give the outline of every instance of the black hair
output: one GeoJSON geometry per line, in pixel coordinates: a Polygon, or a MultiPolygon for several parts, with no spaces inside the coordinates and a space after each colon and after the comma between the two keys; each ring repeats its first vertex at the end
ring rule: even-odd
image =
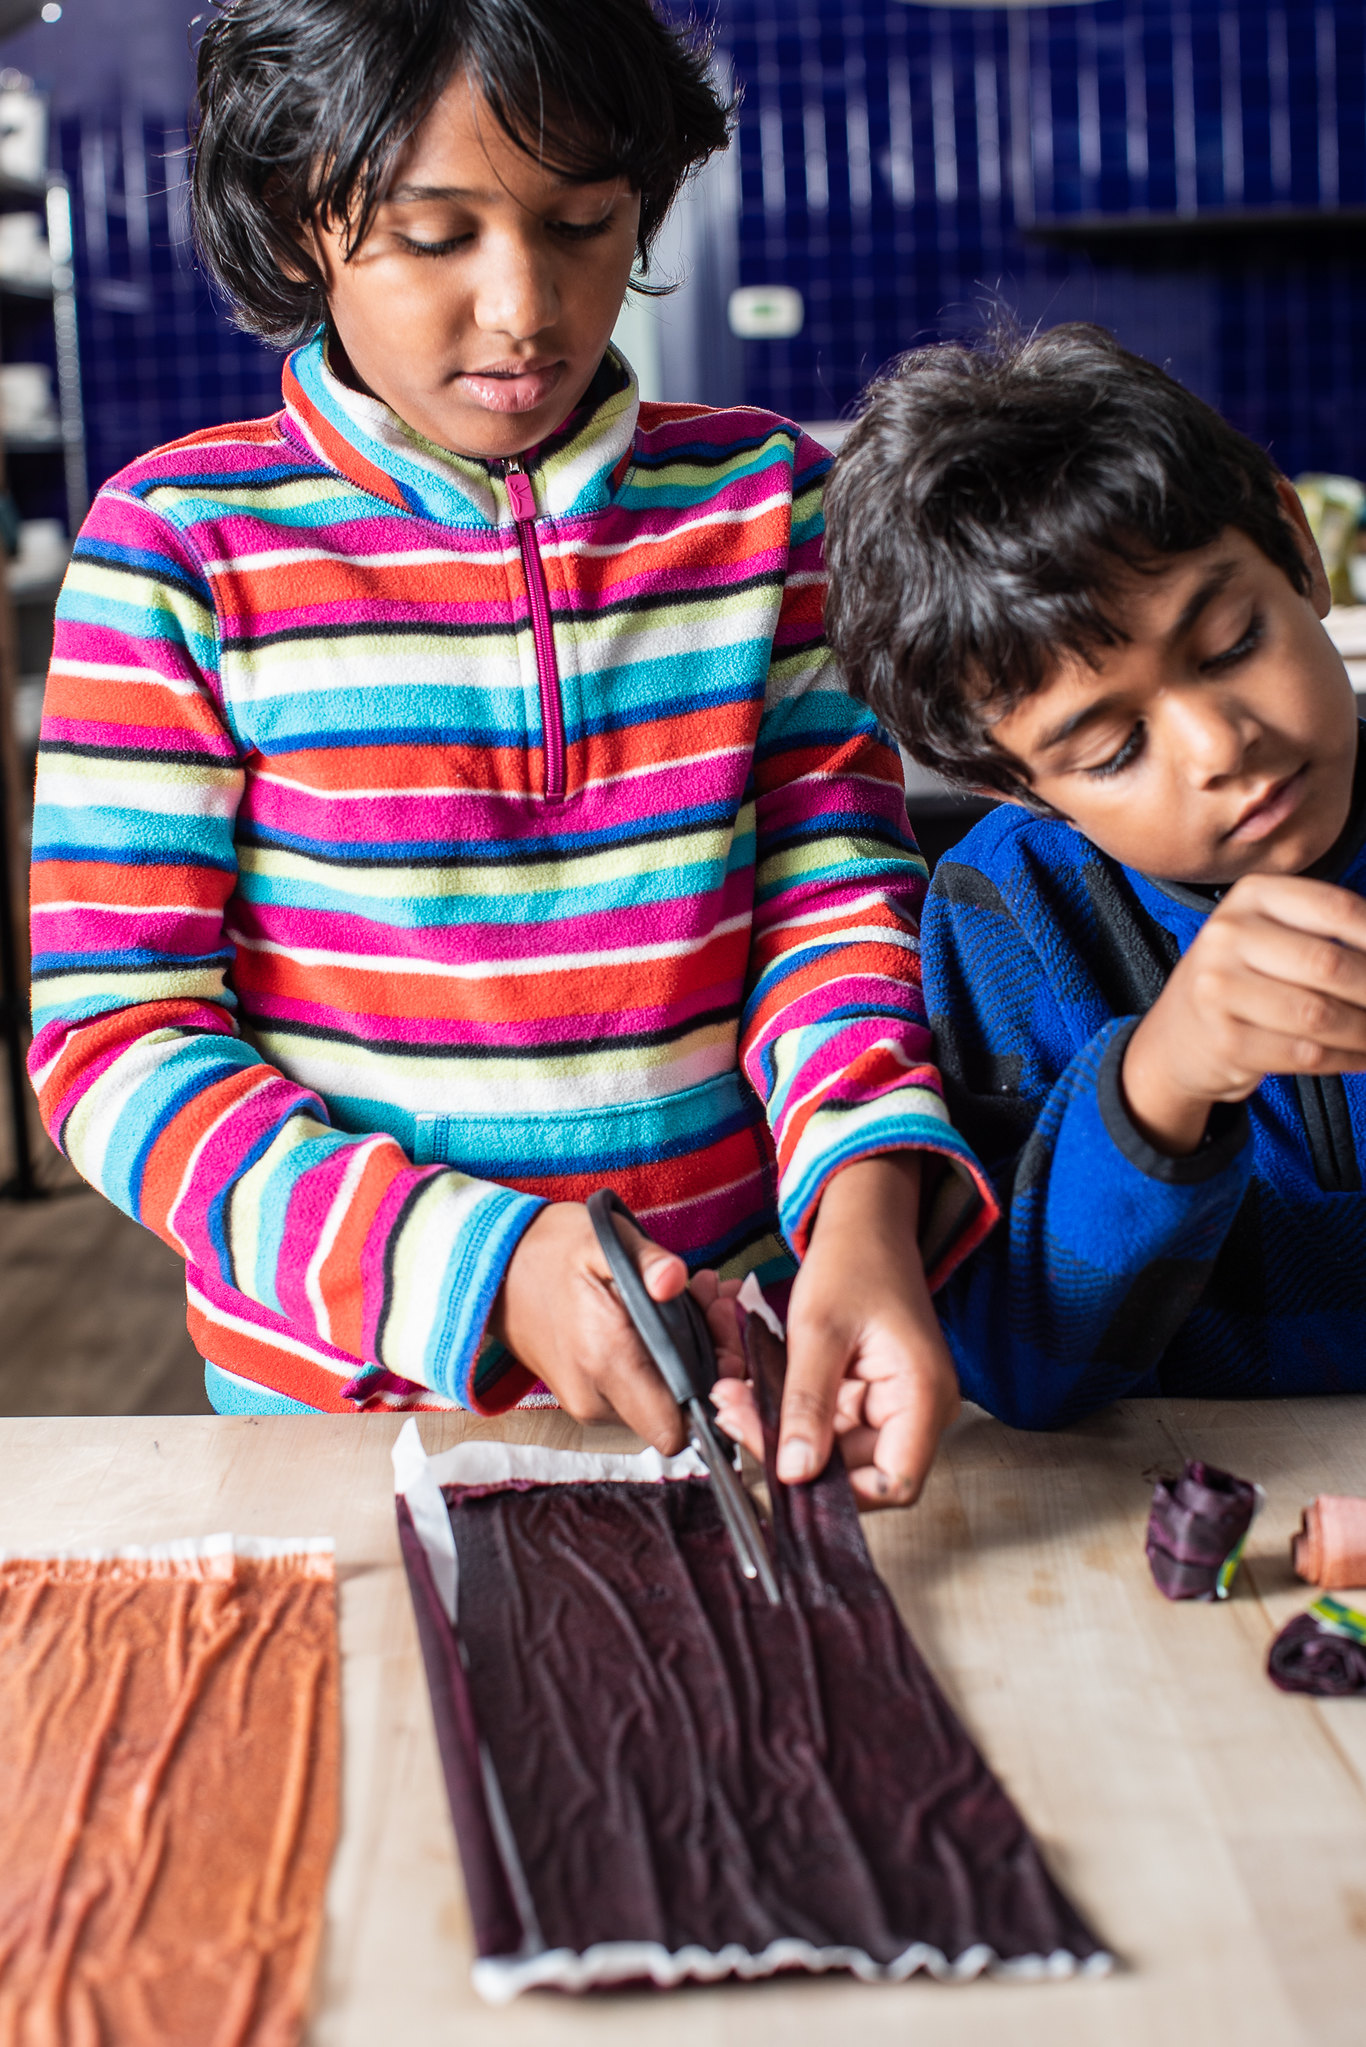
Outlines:
{"type": "Polygon", "coordinates": [[[828,632],[849,685],[918,761],[963,787],[991,789],[1030,802],[1028,768],[993,739],[992,723],[1042,686],[1061,652],[1089,659],[1126,638],[1106,609],[1124,569],[1151,571],[1176,555],[1208,545],[1228,526],[1244,532],[1303,595],[1310,575],[1277,497],[1278,472],[1267,454],[1161,369],[1129,352],[1099,327],[1074,322],[1028,337],[1002,321],[974,344],[948,343],[911,351],[870,387],[859,418],[839,454],[827,494],[828,632]]]}
{"type": "Polygon", "coordinates": [[[577,184],[623,176],[642,199],[637,253],[642,266],[673,199],[687,175],[728,142],[731,111],[711,83],[708,37],[662,19],[651,0],[225,0],[198,43],[198,120],[193,179],[196,236],[204,263],[233,304],[239,324],[267,341],[288,347],[306,338],[326,316],[323,275],[296,237],[300,223],[341,227],[348,258],[362,244],[396,159],[457,70],[467,71],[504,131],[528,154],[577,184]]]}

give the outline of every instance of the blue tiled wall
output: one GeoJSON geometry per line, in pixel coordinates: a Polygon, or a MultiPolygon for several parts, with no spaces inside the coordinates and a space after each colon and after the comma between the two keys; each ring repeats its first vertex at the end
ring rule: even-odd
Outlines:
{"type": "Polygon", "coordinates": [[[1126,0],[1032,9],[925,8],[892,0],[718,0],[716,25],[746,96],[740,120],[742,282],[792,282],[807,298],[807,327],[794,342],[745,344],[747,395],[803,419],[828,418],[848,405],[869,373],[904,346],[974,328],[996,298],[1029,322],[1095,318],[1182,377],[1273,450],[1288,471],[1320,466],[1366,472],[1366,229],[1344,217],[1337,233],[1248,224],[1247,215],[1284,208],[1366,208],[1366,6],[1355,0],[1126,0]],[[1049,236],[1108,215],[1112,225],[1137,212],[1168,223],[1137,240],[1101,234],[1063,243],[1049,236]]]}
{"type": "Polygon", "coordinates": [[[190,231],[187,139],[184,126],[128,108],[94,109],[58,121],[61,163],[72,185],[80,344],[91,486],[148,448],[212,424],[269,413],[280,404],[280,357],[232,327],[194,259],[190,231]]]}
{"type": "MultiPolygon", "coordinates": [[[[794,342],[743,344],[746,395],[806,420],[839,414],[878,365],[913,342],[972,329],[995,298],[1029,323],[1093,317],[1181,376],[1271,449],[1285,468],[1332,467],[1366,475],[1366,226],[1340,211],[1334,229],[1225,231],[1229,217],[1284,207],[1366,208],[1366,0],[1096,0],[1044,9],[925,7],[894,0],[701,0],[745,94],[739,129],[739,271],[743,283],[792,282],[804,292],[808,323],[794,342]],[[1118,221],[1135,211],[1177,221],[1176,231],[1062,242],[1048,237],[1102,215],[1118,221]]],[[[53,74],[63,163],[73,183],[92,483],[153,442],[278,404],[278,358],[231,330],[191,262],[184,199],[183,58],[156,111],[89,102],[101,64],[53,74]]],[[[185,0],[135,0],[141,32],[183,52],[185,0]]],[[[109,32],[132,0],[89,0],[109,32]]],[[[45,48],[35,29],[16,52],[38,72],[45,48]]]]}

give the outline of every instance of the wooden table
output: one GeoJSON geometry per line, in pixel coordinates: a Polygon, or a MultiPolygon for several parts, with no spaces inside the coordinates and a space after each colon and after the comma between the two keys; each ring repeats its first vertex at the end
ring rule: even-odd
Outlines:
{"type": "MultiPolygon", "coordinates": [[[[971,1411],[947,1439],[922,1506],[867,1522],[877,1560],[915,1637],[1077,1900],[1127,1967],[1105,1982],[868,1986],[834,1978],[569,2000],[541,1993],[494,2012],[471,1993],[466,1915],[394,1527],[388,1418],[0,1420],[0,1548],[210,1534],[333,1534],[339,1547],[346,1734],[343,1833],[330,1887],[329,1926],[310,2046],[607,2047],[643,2039],[652,2047],[809,2047],[857,2040],[858,2046],[1144,2047],[1188,2038],[1194,2047],[1359,2047],[1366,2035],[1366,1699],[1321,1703],[1280,1695],[1263,1674],[1270,1636],[1309,1596],[1290,1574],[1286,1544],[1304,1503],[1319,1491],[1366,1494],[1366,1399],[1255,1404],[1130,1403],[1061,1436],[1018,1435],[971,1411]],[[1260,1481],[1269,1495],[1231,1601],[1221,1607],[1167,1605],[1151,1586],[1141,1547],[1151,1481],[1195,1454],[1260,1481]]],[[[451,1415],[421,1418],[429,1451],[475,1432],[609,1449],[631,1439],[542,1413],[482,1424],[451,1415]]]]}

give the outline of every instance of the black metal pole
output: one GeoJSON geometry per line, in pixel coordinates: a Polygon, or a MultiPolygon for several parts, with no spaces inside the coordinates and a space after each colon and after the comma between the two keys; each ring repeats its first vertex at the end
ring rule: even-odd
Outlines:
{"type": "Polygon", "coordinates": [[[9,778],[0,765],[0,1008],[2,1012],[11,1109],[15,1172],[0,1188],[0,1198],[28,1201],[40,1198],[43,1192],[36,1179],[28,1122],[29,1086],[26,1067],[17,935],[15,925],[9,778]]]}

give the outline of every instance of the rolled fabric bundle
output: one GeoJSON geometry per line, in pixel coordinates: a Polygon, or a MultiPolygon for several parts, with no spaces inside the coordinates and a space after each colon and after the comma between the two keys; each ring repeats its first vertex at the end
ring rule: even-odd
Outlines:
{"type": "Polygon", "coordinates": [[[1252,1520],[1263,1498],[1257,1485],[1194,1459],[1179,1478],[1161,1480],[1155,1485],[1145,1548],[1155,1582],[1166,1598],[1210,1600],[1226,1597],[1252,1520]]]}
{"type": "Polygon", "coordinates": [[[1366,1587],[1366,1499],[1343,1496],[1320,1495],[1304,1512],[1300,1531],[1292,1539],[1292,1560],[1295,1571],[1304,1580],[1327,1590],[1366,1587]]]}
{"type": "Polygon", "coordinates": [[[1284,1691],[1324,1697],[1342,1697],[1366,1693],[1366,1616],[1327,1596],[1290,1621],[1273,1640],[1268,1656],[1268,1675],[1284,1691]]]}

